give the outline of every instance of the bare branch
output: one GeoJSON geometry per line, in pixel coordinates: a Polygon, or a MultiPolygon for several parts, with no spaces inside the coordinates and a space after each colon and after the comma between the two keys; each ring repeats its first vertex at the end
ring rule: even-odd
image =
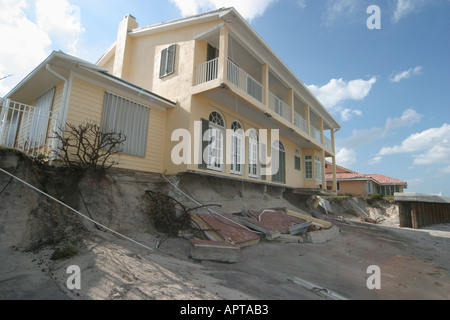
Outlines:
{"type": "Polygon", "coordinates": [[[126,137],[122,133],[103,131],[96,123],[87,123],[78,125],[67,124],[65,129],[61,129],[60,132],[55,132],[55,138],[59,140],[59,146],[56,153],[66,166],[72,167],[77,166],[84,168],[90,168],[95,169],[99,168],[105,170],[119,163],[109,159],[120,152],[120,146],[126,141],[126,137]]]}

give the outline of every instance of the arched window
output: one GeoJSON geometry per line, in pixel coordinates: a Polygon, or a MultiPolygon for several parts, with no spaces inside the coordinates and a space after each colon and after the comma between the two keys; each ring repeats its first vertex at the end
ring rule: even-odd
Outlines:
{"type": "Polygon", "coordinates": [[[255,129],[251,129],[248,134],[249,140],[249,149],[248,154],[249,168],[249,176],[251,177],[258,178],[259,176],[259,139],[257,131],[255,129]]]}
{"type": "Polygon", "coordinates": [[[279,140],[275,140],[273,143],[273,148],[277,149],[278,150],[283,153],[285,153],[285,148],[283,143],[279,140]]]}
{"type": "Polygon", "coordinates": [[[224,167],[225,135],[225,122],[223,116],[217,111],[213,111],[209,117],[209,134],[208,157],[207,168],[211,170],[220,171],[224,171],[224,167]]]}
{"type": "Polygon", "coordinates": [[[242,125],[238,121],[234,121],[231,126],[232,133],[231,134],[231,154],[230,173],[235,174],[242,175],[245,162],[245,152],[244,133],[242,125]]]}
{"type": "Polygon", "coordinates": [[[294,162],[295,170],[300,171],[301,169],[301,158],[300,151],[297,149],[296,149],[294,157],[294,162]]]}
{"type": "Polygon", "coordinates": [[[286,183],[286,154],[285,156],[286,150],[284,144],[279,140],[275,140],[272,145],[272,181],[282,183],[286,183]],[[276,156],[278,153],[278,157],[276,156]]]}
{"type": "Polygon", "coordinates": [[[210,123],[216,125],[220,127],[225,128],[225,123],[224,119],[220,113],[216,111],[213,111],[210,115],[209,119],[210,123]]]}

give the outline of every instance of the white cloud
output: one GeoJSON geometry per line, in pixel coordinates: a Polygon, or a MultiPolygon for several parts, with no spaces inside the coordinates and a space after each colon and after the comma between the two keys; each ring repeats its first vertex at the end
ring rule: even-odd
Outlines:
{"type": "MultiPolygon", "coordinates": [[[[442,127],[429,129],[422,132],[413,134],[403,141],[402,144],[395,146],[382,148],[378,155],[383,156],[404,153],[413,153],[414,160],[412,164],[417,165],[444,164],[448,164],[450,157],[450,124],[444,124],[442,127]]],[[[444,171],[448,169],[447,166],[444,171]]]]}
{"type": "Polygon", "coordinates": [[[298,6],[302,9],[305,9],[306,7],[306,0],[297,0],[297,2],[298,6]]]}
{"type": "Polygon", "coordinates": [[[79,36],[85,31],[81,24],[81,16],[80,7],[72,5],[66,0],[60,0],[56,1],[52,0],[37,0],[35,5],[36,11],[36,22],[41,29],[52,37],[54,37],[65,42],[65,46],[71,49],[71,54],[76,54],[76,46],[79,40],[79,36]]]}
{"type": "Polygon", "coordinates": [[[389,118],[386,120],[385,129],[385,134],[389,133],[392,130],[396,128],[403,127],[409,127],[415,124],[420,122],[422,118],[422,115],[418,114],[415,110],[411,109],[406,109],[403,113],[401,117],[397,118],[389,118]]]}
{"type": "Polygon", "coordinates": [[[362,111],[355,109],[346,108],[342,110],[340,110],[340,112],[342,121],[348,121],[352,119],[354,115],[355,116],[362,116],[362,111]]]}
{"type": "Polygon", "coordinates": [[[0,51],[0,75],[5,76],[13,73],[13,76],[5,80],[0,81],[0,96],[2,96],[10,90],[13,84],[18,82],[47,56],[47,49],[52,43],[47,33],[42,30],[38,25],[29,20],[24,11],[29,8],[27,1],[23,0],[19,1],[13,0],[0,0],[0,31],[0,43],[2,43],[2,48],[0,51]]]}
{"type": "Polygon", "coordinates": [[[307,86],[311,91],[319,100],[323,105],[331,110],[344,101],[349,100],[362,100],[367,97],[377,80],[376,77],[373,77],[368,80],[358,79],[346,82],[342,79],[331,79],[329,83],[321,87],[314,85],[307,86]]]}
{"type": "Polygon", "coordinates": [[[361,12],[361,0],[328,0],[327,5],[327,10],[324,19],[324,23],[326,26],[330,26],[334,24],[337,20],[342,21],[344,18],[346,22],[350,16],[354,15],[355,12],[361,12]]]}
{"type": "MultiPolygon", "coordinates": [[[[337,140],[337,144],[347,151],[344,151],[348,154],[352,151],[356,154],[355,150],[359,147],[370,144],[378,140],[386,137],[396,128],[413,126],[412,125],[421,121],[422,116],[412,109],[406,109],[400,117],[386,119],[385,127],[375,127],[367,129],[355,129],[349,137],[341,140],[337,140]]],[[[368,164],[376,164],[381,162],[383,154],[379,153],[372,160],[368,161],[368,164]]]]}
{"type": "Polygon", "coordinates": [[[430,2],[429,0],[397,0],[397,4],[395,12],[394,10],[393,21],[396,23],[403,18],[412,13],[416,12],[422,7],[426,4],[430,2]]]}
{"type": "Polygon", "coordinates": [[[390,77],[390,81],[398,83],[399,82],[402,80],[411,78],[414,75],[418,75],[422,73],[423,67],[421,66],[416,66],[418,67],[408,69],[408,70],[400,72],[390,77]]]}
{"type": "Polygon", "coordinates": [[[344,146],[342,147],[348,148],[355,149],[362,146],[370,144],[379,139],[384,137],[384,128],[374,127],[369,129],[355,129],[350,136],[344,139],[339,141],[339,145],[344,146]]]}
{"type": "Polygon", "coordinates": [[[376,140],[384,138],[396,128],[405,127],[409,127],[421,121],[422,115],[418,114],[415,110],[411,109],[406,109],[400,117],[394,118],[387,118],[385,124],[385,128],[379,127],[375,127],[367,129],[356,129],[353,131],[351,136],[347,138],[340,141],[340,145],[347,148],[357,148],[361,146],[370,144],[376,140]]]}
{"type": "Polygon", "coordinates": [[[421,151],[425,150],[429,150],[434,147],[442,144],[447,145],[450,143],[450,124],[445,124],[439,128],[433,128],[426,130],[422,132],[413,134],[403,141],[401,145],[391,147],[387,147],[382,149],[379,154],[382,155],[389,155],[403,153],[409,153],[421,151]]]}
{"type": "Polygon", "coordinates": [[[382,161],[382,157],[378,156],[375,157],[371,160],[367,163],[371,165],[372,165],[380,163],[382,161]]]}
{"type": "Polygon", "coordinates": [[[1,45],[0,56],[0,77],[13,74],[10,78],[0,81],[0,96],[5,95],[34,68],[48,56],[55,39],[60,40],[63,45],[57,49],[67,51],[76,52],[76,44],[81,34],[85,30],[80,26],[79,11],[66,0],[51,1],[47,0],[32,1],[28,0],[0,0],[0,41],[1,45]],[[35,13],[35,22],[31,17],[35,13]]]}
{"type": "MultiPolygon", "coordinates": [[[[213,10],[225,7],[233,7],[246,19],[250,21],[255,18],[263,15],[268,6],[278,0],[207,0],[169,0],[173,3],[178,7],[181,12],[183,16],[188,16],[197,14],[203,11],[213,10]]],[[[299,2],[301,4],[303,3],[299,2]]]]}
{"type": "Polygon", "coordinates": [[[341,148],[337,154],[336,156],[336,160],[339,165],[345,167],[350,167],[357,162],[356,159],[356,151],[353,149],[345,148],[341,148]]]}

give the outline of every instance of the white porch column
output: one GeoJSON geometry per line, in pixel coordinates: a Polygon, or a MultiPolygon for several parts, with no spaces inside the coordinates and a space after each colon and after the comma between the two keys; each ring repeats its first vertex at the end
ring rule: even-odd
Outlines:
{"type": "Polygon", "coordinates": [[[307,133],[310,137],[311,133],[311,129],[310,127],[311,123],[310,118],[310,108],[308,104],[305,104],[305,119],[307,123],[307,133]]]}
{"type": "Polygon", "coordinates": [[[289,97],[289,105],[291,108],[291,122],[294,123],[294,118],[295,104],[294,91],[291,87],[288,91],[289,97]]]}
{"type": "Polygon", "coordinates": [[[336,161],[336,157],[334,156],[332,157],[333,171],[333,186],[332,191],[338,193],[337,182],[337,178],[336,161]]]}
{"type": "Polygon", "coordinates": [[[263,102],[264,104],[268,109],[269,105],[269,66],[266,64],[265,63],[262,67],[262,76],[263,96],[263,102]]]}
{"type": "Polygon", "coordinates": [[[220,83],[224,83],[227,81],[228,77],[228,62],[229,40],[229,31],[228,27],[224,25],[220,29],[219,51],[218,72],[218,77],[220,81],[220,83]]]}

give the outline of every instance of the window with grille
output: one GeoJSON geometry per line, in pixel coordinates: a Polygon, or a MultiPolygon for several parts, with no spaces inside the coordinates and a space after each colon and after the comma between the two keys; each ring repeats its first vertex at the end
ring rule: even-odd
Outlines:
{"type": "Polygon", "coordinates": [[[321,158],[320,158],[316,156],[315,159],[315,178],[319,180],[322,180],[322,162],[321,158]]]}
{"type": "Polygon", "coordinates": [[[313,177],[313,167],[312,156],[305,156],[305,178],[308,179],[312,179],[313,177]]]}
{"type": "Polygon", "coordinates": [[[258,145],[258,135],[256,131],[257,130],[251,130],[249,136],[249,155],[248,153],[249,161],[249,176],[251,177],[258,178],[259,176],[259,165],[258,156],[259,152],[258,145]]]}
{"type": "Polygon", "coordinates": [[[224,133],[225,129],[225,123],[224,119],[221,114],[215,111],[210,114],[209,121],[209,134],[208,157],[207,168],[211,170],[220,171],[224,171],[224,155],[225,137],[224,133]]]}
{"type": "Polygon", "coordinates": [[[274,173],[272,180],[275,182],[286,183],[286,167],[285,148],[282,142],[278,140],[273,143],[272,148],[272,162],[273,160],[276,167],[277,162],[278,160],[278,172],[274,173]],[[278,151],[278,157],[274,157],[275,154],[276,156],[276,151],[278,151]]]}
{"type": "Polygon", "coordinates": [[[230,173],[234,174],[243,175],[243,159],[245,151],[244,138],[244,134],[242,125],[237,121],[233,122],[231,127],[232,131],[231,136],[231,154],[230,173]]]}

